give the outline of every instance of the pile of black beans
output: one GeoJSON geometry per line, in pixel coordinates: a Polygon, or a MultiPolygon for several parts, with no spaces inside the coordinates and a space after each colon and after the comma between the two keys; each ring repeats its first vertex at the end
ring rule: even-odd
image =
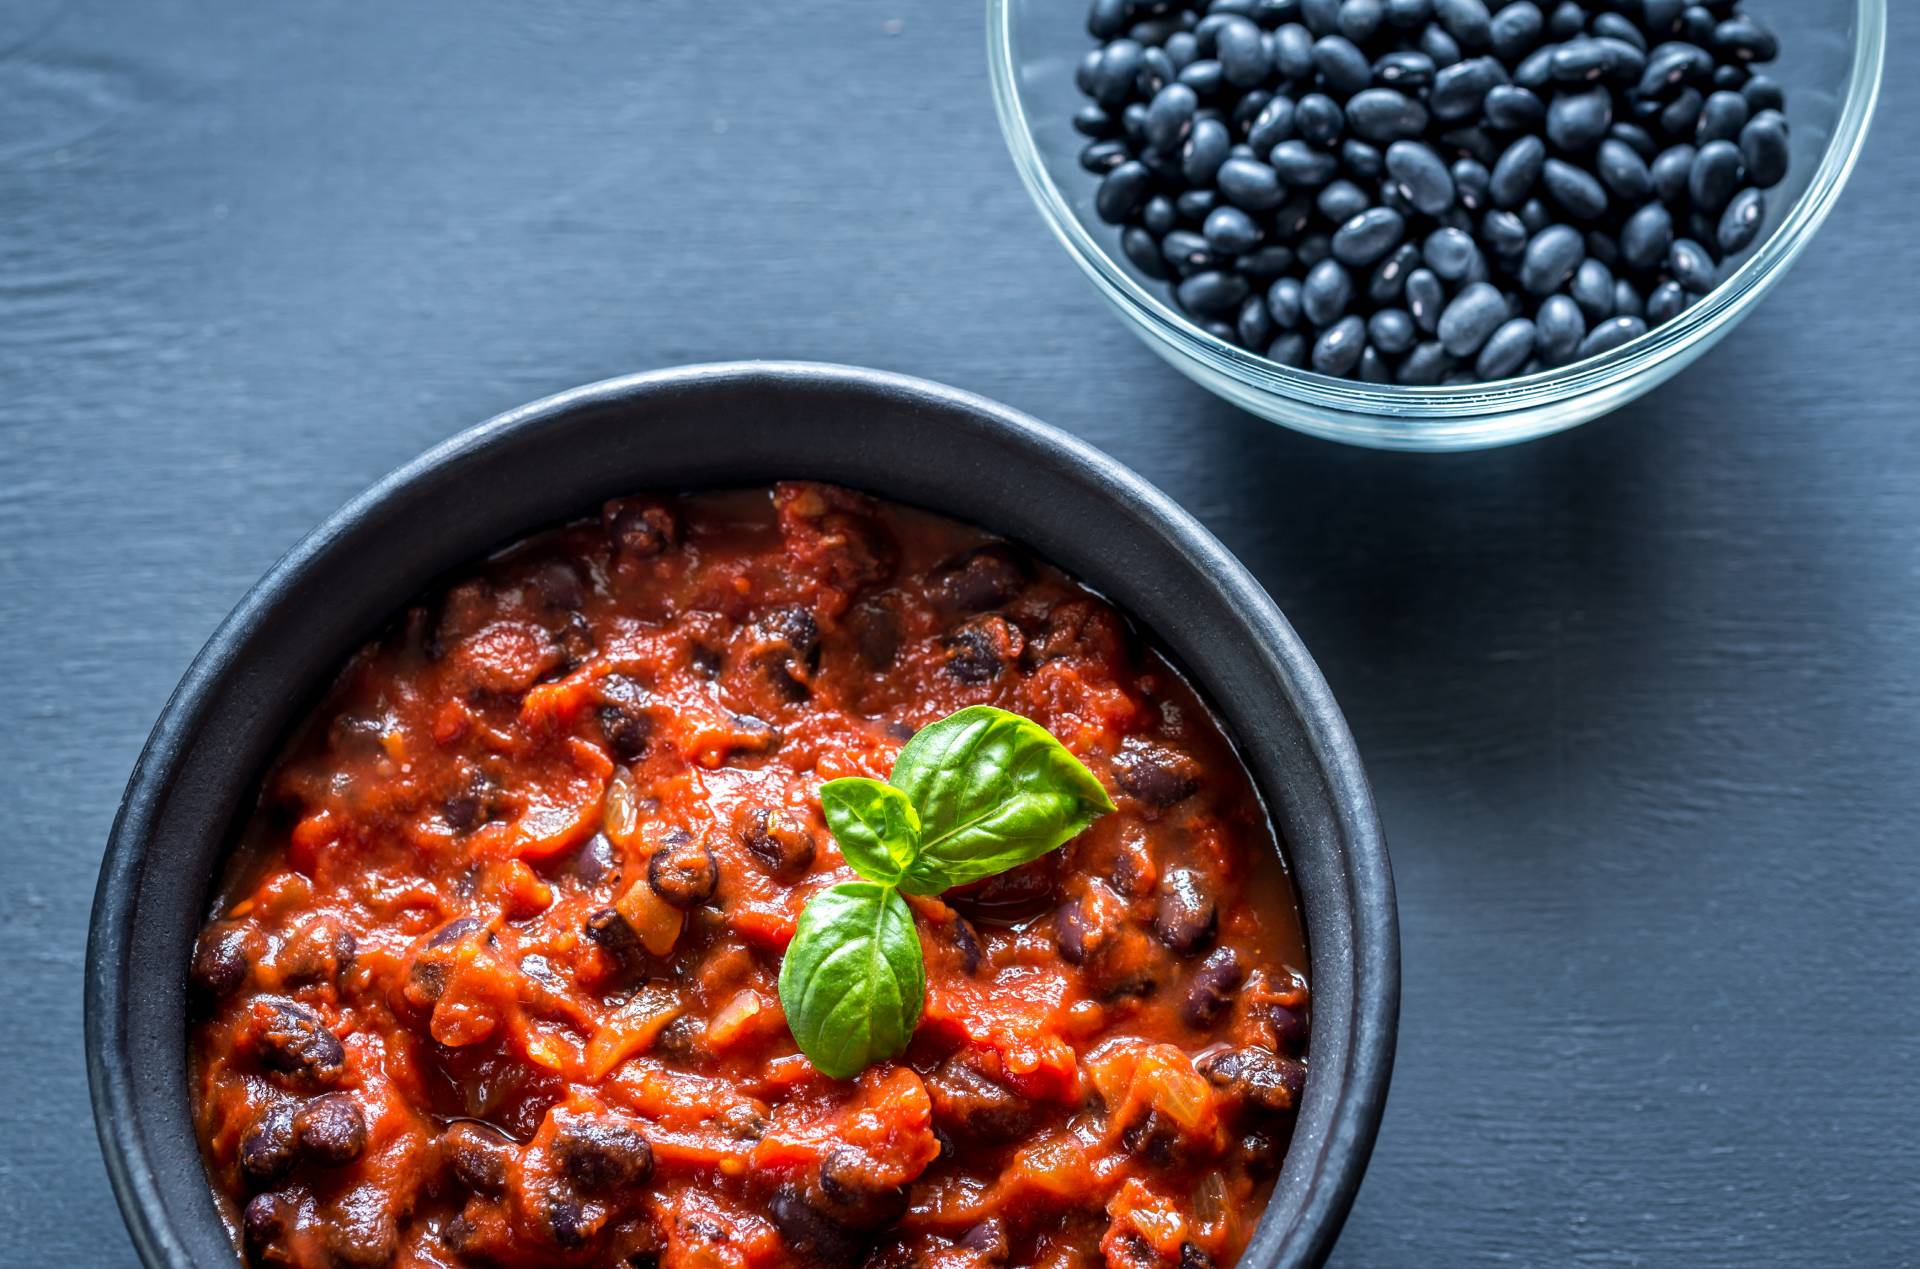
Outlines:
{"type": "Polygon", "coordinates": [[[1781,86],[1755,67],[1776,57],[1777,37],[1730,0],[1093,0],[1087,26],[1100,43],[1078,66],[1078,85],[1091,100],[1073,119],[1088,142],[1080,163],[1101,178],[1094,204],[1139,272],[1171,283],[1175,303],[1210,333],[1287,365],[1373,382],[1424,385],[1492,381],[1604,353],[1673,318],[1717,285],[1723,261],[1752,245],[1766,217],[1765,191],[1785,178],[1789,148],[1781,86]]]}

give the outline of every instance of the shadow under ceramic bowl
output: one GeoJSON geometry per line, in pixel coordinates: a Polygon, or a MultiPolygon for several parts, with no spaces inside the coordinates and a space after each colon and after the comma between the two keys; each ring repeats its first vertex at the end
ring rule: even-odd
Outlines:
{"type": "MultiPolygon", "coordinates": [[[[1830,213],[1858,158],[1879,93],[1886,41],[1887,0],[1745,0],[1744,9],[1769,23],[1780,36],[1781,57],[1762,69],[1785,87],[1792,164],[1785,182],[1767,191],[1768,216],[1760,238],[1715,290],[1674,319],[1607,354],[1528,376],[1483,384],[1425,387],[1369,384],[1286,367],[1207,333],[1170,303],[1166,286],[1143,275],[1118,252],[1118,230],[1101,222],[1092,205],[1098,180],[1080,168],[1076,157],[1087,140],[1071,128],[1072,113],[1085,101],[1074,84],[1074,65],[1095,43],[1086,30],[1086,0],[987,0],[989,66],[1000,125],[1023,182],[1052,232],[1127,326],[1169,364],[1214,393],[1255,415],[1311,435],[1374,448],[1438,451],[1484,448],[1540,437],[1592,420],[1640,397],[1698,359],[1748,314],[1797,259],[1830,213]]],[[[1846,297],[1827,296],[1838,320],[1846,297]]]]}
{"type": "Polygon", "coordinates": [[[1090,447],[998,404],[919,380],[838,366],[743,363],[669,370],[587,386],[508,413],[440,445],[351,502],[277,563],[212,636],[166,707],[134,771],[108,845],[95,900],[87,962],[86,1057],[98,1132],[118,1201],[145,1264],[181,1268],[231,1263],[234,1254],[211,1197],[192,1125],[187,1078],[186,968],[217,871],[266,766],[349,654],[442,573],[619,493],[758,485],[784,478],[821,478],[974,522],[1026,544],[1125,607],[1172,651],[1222,713],[1278,823],[1306,923],[1314,997],[1309,1076],[1289,1156],[1244,1263],[1259,1267],[1317,1264],[1331,1246],[1359,1184],[1383,1110],[1396,1037],[1399,973],[1396,914],[1389,867],[1368,784],[1344,721],[1308,653],[1260,586],[1198,522],[1138,477],[1090,447]]]}

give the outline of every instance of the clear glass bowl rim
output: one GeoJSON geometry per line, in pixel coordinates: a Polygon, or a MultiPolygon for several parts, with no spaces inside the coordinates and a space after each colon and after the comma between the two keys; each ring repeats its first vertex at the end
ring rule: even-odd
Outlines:
{"type": "Polygon", "coordinates": [[[1720,286],[1677,318],[1603,356],[1491,385],[1416,387],[1365,384],[1284,367],[1205,332],[1136,280],[1088,232],[1049,173],[1036,145],[1020,91],[1013,27],[1015,0],[986,0],[988,60],[995,111],[1020,177],[1051,230],[1103,295],[1166,353],[1190,360],[1257,393],[1284,398],[1320,413],[1312,423],[1290,418],[1285,425],[1330,439],[1400,448],[1447,449],[1531,438],[1576,425],[1588,416],[1575,414],[1544,427],[1530,414],[1594,394],[1635,395],[1634,383],[1664,363],[1716,338],[1745,314],[1798,257],[1832,210],[1861,153],[1881,89],[1887,30],[1887,0],[1856,0],[1850,74],[1838,117],[1815,174],[1784,220],[1720,286]],[[1471,435],[1449,434],[1449,423],[1468,426],[1471,435]]]}

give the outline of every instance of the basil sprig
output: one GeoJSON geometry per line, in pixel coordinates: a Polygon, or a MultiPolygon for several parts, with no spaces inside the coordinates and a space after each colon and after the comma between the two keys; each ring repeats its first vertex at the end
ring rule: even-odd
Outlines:
{"type": "Polygon", "coordinates": [[[864,880],[836,885],[813,897],[803,909],[782,966],[778,991],[798,1047],[823,1074],[842,1079],[905,1048],[920,1017],[925,991],[925,967],[911,912],[900,892],[929,896],[1012,869],[1068,842],[1115,806],[1097,779],[1051,734],[1029,719],[991,706],[965,708],[920,730],[899,753],[888,782],[853,777],[831,781],[820,788],[823,813],[848,863],[864,880]]]}

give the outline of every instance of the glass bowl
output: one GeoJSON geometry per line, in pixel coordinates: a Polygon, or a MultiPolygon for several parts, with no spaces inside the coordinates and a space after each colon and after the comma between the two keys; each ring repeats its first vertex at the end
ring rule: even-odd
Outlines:
{"type": "Polygon", "coordinates": [[[1085,29],[1086,0],[988,0],[988,51],[995,107],[1019,174],[1053,232],[1106,300],[1153,350],[1187,376],[1250,413],[1312,435],[1374,448],[1443,451],[1491,447],[1547,435],[1593,419],[1639,397],[1690,364],[1728,332],[1786,272],[1827,217],[1856,162],[1879,94],[1887,24],[1887,0],[1748,0],[1744,8],[1769,23],[1780,36],[1781,56],[1766,71],[1786,89],[1793,164],[1785,181],[1768,191],[1768,220],[1761,237],[1718,288],[1676,318],[1611,352],[1563,367],[1484,385],[1406,387],[1337,379],[1286,367],[1206,333],[1172,306],[1164,285],[1146,278],[1118,253],[1118,230],[1098,220],[1092,205],[1098,179],[1080,168],[1076,157],[1087,141],[1072,129],[1071,116],[1084,99],[1075,84],[1075,66],[1095,42],[1085,29]]]}

